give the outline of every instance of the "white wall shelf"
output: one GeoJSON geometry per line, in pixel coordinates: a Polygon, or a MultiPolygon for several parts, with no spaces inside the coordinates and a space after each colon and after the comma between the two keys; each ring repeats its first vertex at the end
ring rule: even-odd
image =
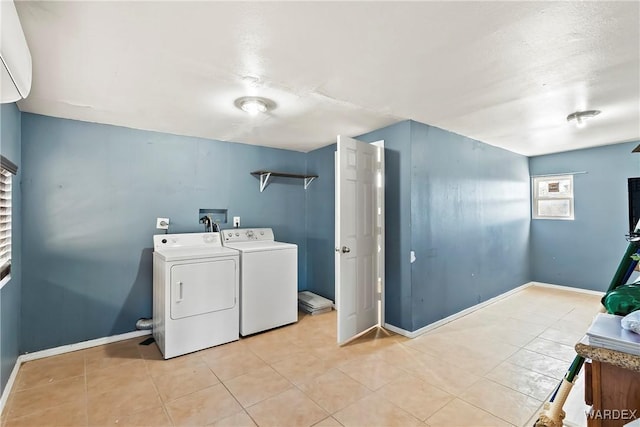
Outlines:
{"type": "Polygon", "coordinates": [[[275,177],[293,178],[300,179],[304,179],[304,189],[306,190],[310,184],[314,179],[318,178],[318,175],[295,174],[272,171],[262,170],[250,172],[252,176],[253,175],[260,178],[260,192],[263,192],[269,182],[270,178],[275,177]]]}

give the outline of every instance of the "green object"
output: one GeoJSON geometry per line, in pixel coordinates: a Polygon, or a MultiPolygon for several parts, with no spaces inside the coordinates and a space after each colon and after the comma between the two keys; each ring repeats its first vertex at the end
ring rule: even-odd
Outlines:
{"type": "Polygon", "coordinates": [[[640,310],[640,284],[636,283],[616,287],[615,289],[608,291],[602,299],[602,303],[609,313],[624,316],[636,310],[640,310]]]}
{"type": "MultiPolygon", "coordinates": [[[[639,260],[636,258],[640,258],[640,241],[630,241],[625,252],[609,285],[607,292],[602,300],[603,306],[606,296],[618,288],[624,285],[632,273],[639,260]]],[[[576,355],[565,377],[566,380],[572,383],[579,372],[585,360],[582,356],[576,355]]],[[[561,382],[549,401],[553,402],[555,398],[555,394],[560,387],[561,382]]],[[[635,230],[640,232],[640,220],[639,223],[635,230]]]]}
{"type": "Polygon", "coordinates": [[[624,285],[630,276],[638,261],[639,260],[635,258],[639,255],[638,252],[640,248],[640,242],[636,241],[630,241],[626,250],[610,283],[607,292],[611,291],[619,286],[624,285]]]}

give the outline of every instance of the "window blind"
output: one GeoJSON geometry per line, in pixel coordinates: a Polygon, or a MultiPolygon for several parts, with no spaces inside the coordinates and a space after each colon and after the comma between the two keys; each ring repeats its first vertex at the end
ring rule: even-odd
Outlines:
{"type": "Polygon", "coordinates": [[[11,193],[12,175],[9,170],[2,168],[0,170],[0,280],[10,274],[11,260],[11,193]]]}
{"type": "Polygon", "coordinates": [[[0,168],[4,169],[12,174],[17,174],[18,167],[12,162],[4,156],[0,155],[0,168]]]}

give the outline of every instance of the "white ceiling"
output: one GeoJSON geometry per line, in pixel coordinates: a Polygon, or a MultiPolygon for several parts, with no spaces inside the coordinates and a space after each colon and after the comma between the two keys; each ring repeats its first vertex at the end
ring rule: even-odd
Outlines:
{"type": "Polygon", "coordinates": [[[31,96],[18,103],[21,111],[136,128],[305,151],[334,142],[336,133],[353,136],[410,118],[528,156],[640,139],[640,2],[494,2],[159,2],[17,1],[17,8],[33,58],[34,78],[31,96]],[[233,100],[248,94],[270,98],[278,105],[272,112],[253,118],[234,107],[233,100]],[[565,122],[569,112],[595,108],[603,111],[582,130],[565,122]]]}

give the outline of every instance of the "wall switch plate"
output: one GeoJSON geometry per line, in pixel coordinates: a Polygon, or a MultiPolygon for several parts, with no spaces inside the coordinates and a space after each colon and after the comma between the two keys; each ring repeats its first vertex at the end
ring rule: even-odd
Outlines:
{"type": "Polygon", "coordinates": [[[167,230],[169,227],[169,218],[157,218],[156,227],[158,229],[162,229],[167,230]]]}
{"type": "Polygon", "coordinates": [[[234,216],[233,219],[233,227],[236,228],[240,227],[240,217],[238,216],[234,216]]]}

